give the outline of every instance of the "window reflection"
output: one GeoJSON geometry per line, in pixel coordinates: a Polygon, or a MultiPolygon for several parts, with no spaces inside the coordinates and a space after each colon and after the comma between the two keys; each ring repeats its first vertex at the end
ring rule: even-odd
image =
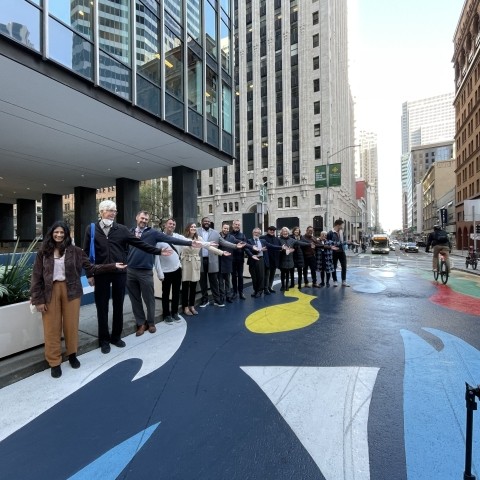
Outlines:
{"type": "Polygon", "coordinates": [[[93,20],[93,13],[94,3],[89,0],[77,0],[74,2],[57,1],[49,2],[48,6],[50,14],[60,20],[68,26],[71,26],[76,31],[91,39],[93,28],[92,24],[93,20]]]}
{"type": "Polygon", "coordinates": [[[222,20],[221,25],[221,38],[220,42],[221,54],[221,60],[222,68],[228,73],[230,73],[230,30],[222,20]]]}
{"type": "Polygon", "coordinates": [[[2,0],[0,11],[0,34],[7,36],[26,46],[35,50],[40,51],[40,10],[23,0],[2,0]]]}
{"type": "Polygon", "coordinates": [[[182,23],[183,14],[182,7],[182,1],[180,0],[164,0],[164,7],[166,11],[170,13],[173,18],[181,25],[182,23]]]}
{"type": "Polygon", "coordinates": [[[136,50],[137,72],[152,81],[157,85],[160,85],[160,65],[159,42],[159,20],[155,14],[147,8],[138,0],[136,3],[136,50]]]}
{"type": "Polygon", "coordinates": [[[200,4],[199,0],[187,0],[186,6],[187,12],[187,35],[201,45],[201,40],[202,30],[201,26],[202,24],[202,20],[200,4]]]}
{"type": "Polygon", "coordinates": [[[175,35],[172,31],[165,27],[164,49],[165,51],[165,90],[177,98],[183,101],[183,48],[181,39],[175,35]]]}
{"type": "Polygon", "coordinates": [[[223,113],[222,120],[222,129],[229,133],[232,133],[232,91],[230,87],[226,84],[222,82],[222,115],[223,113]]]}
{"type": "Polygon", "coordinates": [[[207,67],[206,78],[206,108],[207,118],[211,121],[218,125],[218,111],[217,88],[217,76],[213,70],[207,67]]]}
{"type": "Polygon", "coordinates": [[[188,106],[201,114],[203,110],[202,108],[203,96],[202,94],[203,90],[203,78],[202,63],[201,59],[194,54],[191,50],[188,50],[188,106]]]}
{"type": "Polygon", "coordinates": [[[93,45],[85,39],[64,26],[52,18],[49,18],[49,57],[54,60],[69,68],[75,72],[90,79],[93,79],[93,45]]]}
{"type": "Polygon", "coordinates": [[[129,22],[130,0],[116,0],[112,2],[108,0],[99,0],[98,6],[99,12],[99,45],[102,50],[113,56],[118,60],[128,65],[130,64],[130,33],[129,22]]]}
{"type": "Polygon", "coordinates": [[[217,17],[217,13],[207,0],[205,3],[205,20],[206,38],[206,42],[205,49],[213,58],[217,59],[217,50],[216,52],[217,44],[217,35],[216,31],[217,17]]]}

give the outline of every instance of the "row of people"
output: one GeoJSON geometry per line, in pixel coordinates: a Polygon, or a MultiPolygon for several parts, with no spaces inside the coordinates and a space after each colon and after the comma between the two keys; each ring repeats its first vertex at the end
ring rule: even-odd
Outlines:
{"type": "Polygon", "coordinates": [[[198,315],[195,305],[196,286],[199,281],[202,294],[200,308],[209,306],[208,285],[212,293],[212,304],[221,307],[237,298],[244,300],[243,283],[244,255],[248,256],[248,264],[254,289],[253,297],[272,293],[276,268],[280,268],[283,290],[289,289],[289,279],[293,283],[293,269],[298,268],[299,287],[302,277],[308,286],[307,275],[299,259],[303,251],[312,275],[312,282],[316,285],[316,270],[320,270],[323,286],[325,274],[329,285],[329,274],[333,274],[335,286],[335,254],[342,251],[342,237],[328,239],[324,231],[319,239],[314,239],[310,226],[305,235],[300,237],[299,229],[291,235],[287,228],[283,228],[278,239],[275,234],[275,227],[269,227],[266,235],[260,236],[260,229],[255,229],[250,240],[240,230],[240,221],[234,221],[231,231],[228,224],[223,224],[221,232],[214,230],[208,217],[203,218],[200,229],[193,223],[187,226],[183,236],[175,233],[175,219],[168,219],[164,232],[148,227],[149,215],[143,210],[136,215],[136,228],[130,229],[114,221],[117,211],[115,202],[107,200],[99,204],[100,219],[86,231],[83,251],[73,245],[68,226],[59,221],[49,229],[35,261],[32,278],[31,301],[42,314],[45,332],[45,355],[53,377],[61,377],[61,338],[63,330],[66,346],[66,354],[72,367],[77,369],[80,365],[77,357],[80,299],[82,292],[80,276],[84,267],[90,286],[95,286],[94,293],[98,325],[98,340],[102,353],[109,353],[111,343],[121,349],[126,345],[121,336],[123,329],[123,305],[126,288],[129,295],[137,325],[137,336],[147,331],[155,333],[155,306],[153,266],[162,282],[162,304],[164,320],[167,324],[179,320],[180,285],[183,315],[198,315]],[[110,295],[113,307],[112,330],[108,329],[108,312],[110,295]],[[312,250],[316,263],[314,267],[312,250]]]}

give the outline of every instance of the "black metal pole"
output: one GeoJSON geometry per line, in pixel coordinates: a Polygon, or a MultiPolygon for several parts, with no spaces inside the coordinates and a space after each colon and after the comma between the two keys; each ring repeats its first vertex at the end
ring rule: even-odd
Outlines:
{"type": "Polygon", "coordinates": [[[477,478],[471,473],[472,459],[473,428],[473,411],[477,409],[477,405],[475,400],[476,390],[467,383],[466,384],[466,391],[465,396],[467,412],[466,431],[466,444],[465,461],[464,480],[474,480],[477,478]]]}

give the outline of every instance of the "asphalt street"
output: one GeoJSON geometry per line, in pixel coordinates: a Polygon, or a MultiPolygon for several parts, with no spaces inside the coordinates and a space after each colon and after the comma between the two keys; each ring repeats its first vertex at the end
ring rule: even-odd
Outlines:
{"type": "MultiPolygon", "coordinates": [[[[479,276],[455,269],[446,287],[433,281],[430,255],[395,252],[387,256],[358,255],[349,257],[348,287],[292,289],[257,299],[237,300],[223,308],[208,306],[196,316],[171,326],[158,323],[158,333],[126,336],[127,347],[103,356],[97,348],[79,357],[83,367],[76,371],[65,365],[62,379],[52,379],[48,369],[0,389],[0,444],[1,478],[12,479],[234,479],[359,479],[463,479],[465,448],[465,383],[480,385],[479,276]]],[[[480,418],[474,418],[473,475],[480,476],[480,418]]],[[[464,267],[464,259],[453,257],[454,266],[464,267]]]]}

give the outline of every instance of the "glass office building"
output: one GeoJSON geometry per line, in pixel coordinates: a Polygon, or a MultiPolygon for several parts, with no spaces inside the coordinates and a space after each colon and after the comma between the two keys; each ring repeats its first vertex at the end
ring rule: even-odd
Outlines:
{"type": "Polygon", "coordinates": [[[0,34],[15,40],[41,59],[52,62],[74,73],[93,85],[121,98],[129,104],[188,134],[228,155],[233,155],[233,130],[232,77],[233,66],[232,47],[232,0],[3,0],[0,12],[0,34]]]}

